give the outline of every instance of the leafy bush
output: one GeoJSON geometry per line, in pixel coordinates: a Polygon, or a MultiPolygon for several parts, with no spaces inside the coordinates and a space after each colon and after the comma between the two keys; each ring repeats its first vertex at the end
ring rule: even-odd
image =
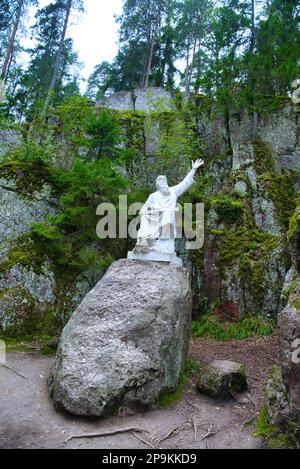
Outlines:
{"type": "Polygon", "coordinates": [[[60,199],[61,212],[57,215],[47,218],[44,222],[36,223],[31,227],[36,241],[43,244],[45,253],[51,258],[55,260],[55,264],[62,269],[79,271],[103,268],[103,262],[106,266],[108,257],[112,260],[115,252],[117,256],[123,245],[123,240],[99,240],[96,233],[97,218],[96,209],[101,202],[108,202],[117,204],[119,194],[126,189],[126,183],[124,179],[112,165],[111,161],[107,159],[97,160],[88,163],[76,158],[70,172],[60,172],[59,176],[60,182],[65,188],[64,192],[60,199]]]}

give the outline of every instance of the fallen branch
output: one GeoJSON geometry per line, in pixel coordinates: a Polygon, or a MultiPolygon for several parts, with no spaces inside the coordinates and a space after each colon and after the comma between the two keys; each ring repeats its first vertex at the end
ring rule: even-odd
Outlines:
{"type": "Polygon", "coordinates": [[[190,401],[188,399],[187,403],[191,406],[195,408],[198,412],[201,412],[201,408],[200,408],[196,405],[190,401]]]}
{"type": "Polygon", "coordinates": [[[189,423],[190,420],[196,416],[192,414],[189,418],[180,424],[173,428],[162,438],[158,441],[157,446],[158,447],[164,441],[172,436],[175,432],[188,423],[189,423]]]}
{"type": "Polygon", "coordinates": [[[118,429],[117,429],[110,431],[97,433],[85,434],[76,435],[72,435],[65,440],[65,442],[67,442],[73,439],[87,438],[91,438],[108,436],[115,435],[120,433],[124,433],[133,432],[140,433],[144,432],[148,433],[148,431],[140,428],[134,427],[126,427],[118,429]]]}
{"type": "Polygon", "coordinates": [[[0,364],[0,366],[1,366],[11,371],[17,375],[27,380],[27,377],[23,375],[19,372],[13,368],[6,364],[0,364]]]}

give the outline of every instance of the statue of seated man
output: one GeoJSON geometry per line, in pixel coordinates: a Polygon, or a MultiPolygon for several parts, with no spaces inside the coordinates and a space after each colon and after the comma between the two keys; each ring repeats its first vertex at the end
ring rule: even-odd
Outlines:
{"type": "Polygon", "coordinates": [[[199,159],[192,163],[192,169],[182,182],[169,188],[166,176],[158,176],[156,183],[157,191],[151,194],[140,212],[141,218],[141,222],[136,246],[134,250],[135,254],[141,253],[145,254],[153,250],[168,254],[174,254],[175,250],[176,224],[176,210],[177,199],[195,183],[194,177],[198,169],[205,163],[199,159]]]}

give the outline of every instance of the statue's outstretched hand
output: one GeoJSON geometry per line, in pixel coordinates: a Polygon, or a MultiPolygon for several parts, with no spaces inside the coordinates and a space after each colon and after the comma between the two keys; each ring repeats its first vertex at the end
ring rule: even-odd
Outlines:
{"type": "Polygon", "coordinates": [[[197,159],[197,160],[192,162],[192,167],[194,170],[198,170],[200,167],[204,165],[204,161],[201,159],[197,159]]]}

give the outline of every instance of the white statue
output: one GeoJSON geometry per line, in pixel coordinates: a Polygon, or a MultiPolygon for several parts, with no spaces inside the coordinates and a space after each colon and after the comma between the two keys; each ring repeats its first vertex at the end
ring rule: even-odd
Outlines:
{"type": "Polygon", "coordinates": [[[195,183],[194,177],[197,170],[205,163],[199,159],[192,163],[192,169],[181,183],[169,188],[166,176],[158,176],[156,182],[157,192],[151,194],[140,212],[141,218],[141,223],[136,246],[133,252],[128,254],[128,258],[137,259],[162,260],[171,261],[175,254],[176,220],[176,210],[177,199],[195,183]]]}

